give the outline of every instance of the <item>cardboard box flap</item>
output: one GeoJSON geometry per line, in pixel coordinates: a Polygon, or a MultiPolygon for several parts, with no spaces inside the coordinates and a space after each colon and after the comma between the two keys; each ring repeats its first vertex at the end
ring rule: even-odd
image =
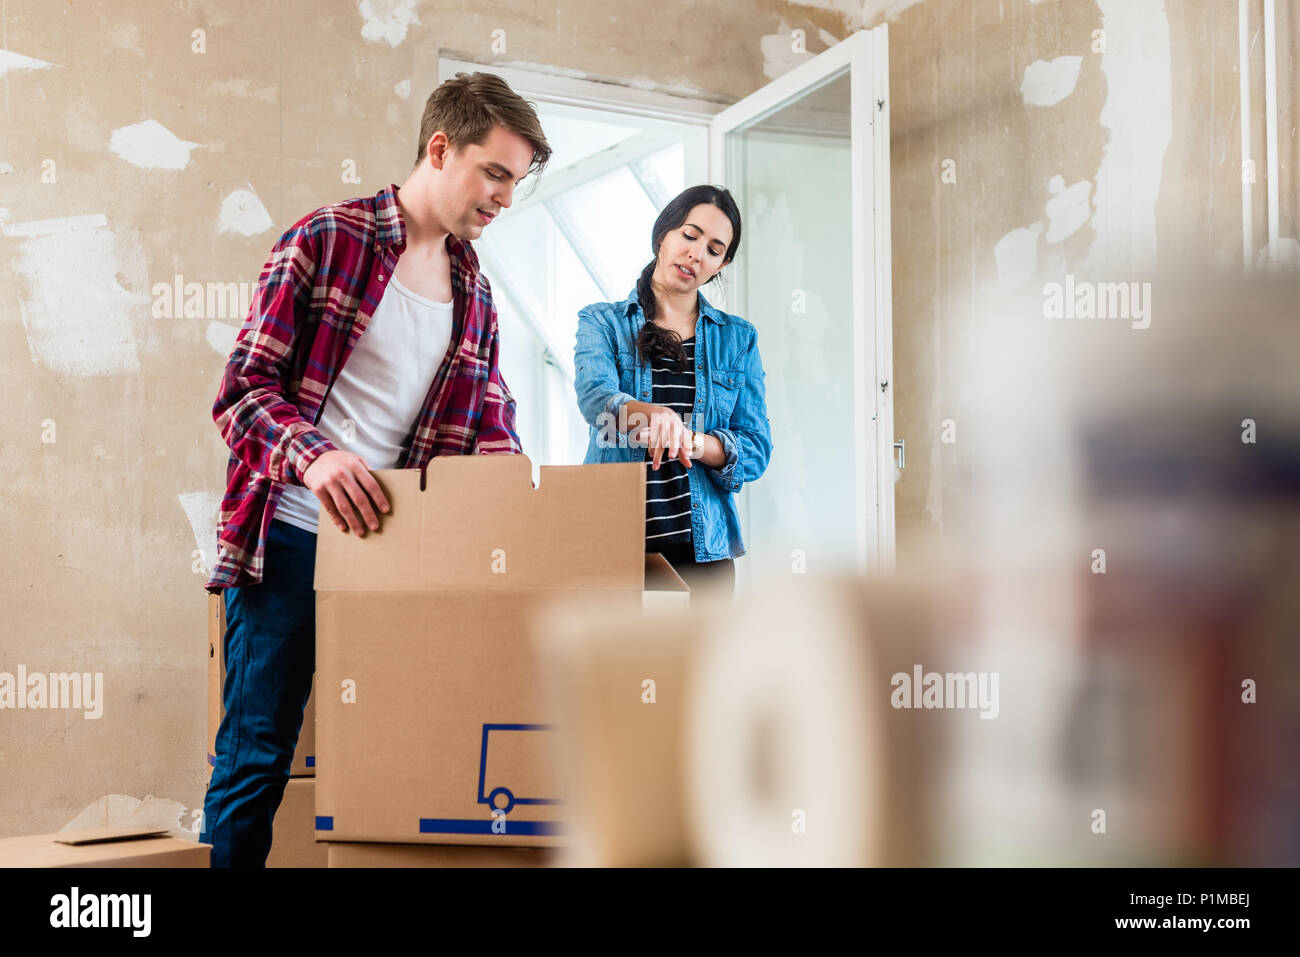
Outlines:
{"type": "Polygon", "coordinates": [[[689,587],[661,553],[646,553],[645,558],[645,580],[644,587],[645,591],[664,592],[676,592],[689,593],[689,587]]]}
{"type": "Polygon", "coordinates": [[[642,588],[644,578],[645,463],[612,463],[583,466],[542,466],[538,488],[532,488],[530,460],[522,455],[436,456],[424,470],[380,470],[373,472],[393,507],[381,520],[380,530],[359,538],[322,521],[317,540],[315,587],[318,591],[391,590],[578,588],[597,589],[642,588]]]}
{"type": "Polygon", "coordinates": [[[53,838],[55,842],[74,846],[88,844],[135,840],[168,835],[167,828],[117,827],[102,827],[61,833],[53,838]]]}

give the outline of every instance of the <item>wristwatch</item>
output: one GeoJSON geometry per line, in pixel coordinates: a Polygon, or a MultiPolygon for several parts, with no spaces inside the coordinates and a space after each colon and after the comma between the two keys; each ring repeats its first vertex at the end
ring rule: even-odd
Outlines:
{"type": "Polygon", "coordinates": [[[704,434],[699,431],[693,431],[691,443],[691,457],[698,458],[702,456],[704,449],[704,434]]]}

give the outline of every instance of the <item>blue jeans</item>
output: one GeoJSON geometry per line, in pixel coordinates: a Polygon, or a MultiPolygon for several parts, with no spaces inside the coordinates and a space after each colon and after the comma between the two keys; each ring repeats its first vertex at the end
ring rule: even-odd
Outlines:
{"type": "Polygon", "coordinates": [[[273,819],[283,797],[315,670],[315,593],[313,587],[317,535],[273,519],[266,544],[263,579],[259,584],[225,589],[226,630],[223,637],[226,668],[223,696],[225,712],[216,737],[216,761],[205,798],[201,842],[212,844],[211,867],[263,867],[271,845],[273,819]]]}

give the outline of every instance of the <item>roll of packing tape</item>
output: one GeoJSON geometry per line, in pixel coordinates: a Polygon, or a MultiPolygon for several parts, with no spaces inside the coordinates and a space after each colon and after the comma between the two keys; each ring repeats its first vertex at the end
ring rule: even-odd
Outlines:
{"type": "Polygon", "coordinates": [[[685,807],[697,863],[712,866],[851,866],[879,863],[883,844],[885,751],[881,715],[875,704],[887,682],[875,675],[856,592],[851,587],[809,582],[805,587],[753,596],[711,621],[712,628],[693,661],[683,738],[685,807]]]}

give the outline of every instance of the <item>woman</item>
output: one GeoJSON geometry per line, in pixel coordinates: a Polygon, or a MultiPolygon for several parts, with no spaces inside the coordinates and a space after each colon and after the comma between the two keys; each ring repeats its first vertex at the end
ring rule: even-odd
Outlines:
{"type": "Polygon", "coordinates": [[[652,228],[651,245],[653,255],[626,301],[593,304],[580,310],[575,353],[575,388],[582,415],[593,428],[585,463],[647,461],[646,551],[662,552],[693,590],[734,589],[734,559],[745,554],[735,497],[744,484],[762,476],[771,454],[770,425],[766,416],[765,381],[753,324],[713,308],[700,292],[734,258],[740,243],[742,217],[728,190],[701,184],[685,190],[664,207],[652,228]]]}

